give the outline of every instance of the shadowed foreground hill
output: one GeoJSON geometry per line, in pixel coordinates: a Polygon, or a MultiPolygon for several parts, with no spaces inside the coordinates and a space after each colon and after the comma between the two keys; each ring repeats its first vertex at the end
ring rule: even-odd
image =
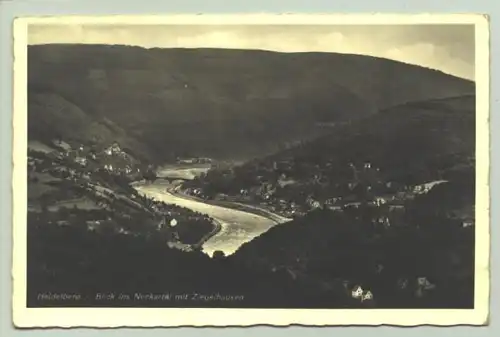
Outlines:
{"type": "Polygon", "coordinates": [[[474,83],[431,70],[388,60],[364,56],[327,53],[280,53],[263,51],[210,49],[145,49],[137,47],[96,45],[31,45],[28,52],[30,137],[44,138],[56,131],[66,138],[82,141],[91,139],[100,144],[114,138],[146,156],[162,161],[173,155],[205,155],[217,157],[245,158],[276,150],[279,143],[314,137],[329,131],[324,125],[364,117],[382,109],[405,102],[461,95],[474,92],[474,83]]]}
{"type": "MultiPolygon", "coordinates": [[[[382,182],[397,182],[407,186],[442,179],[449,181],[415,198],[404,201],[405,209],[399,214],[385,207],[370,207],[364,203],[357,208],[341,212],[319,209],[283,225],[277,226],[243,246],[229,258],[234,263],[256,269],[286,274],[315,283],[318,288],[349,283],[351,287],[359,285],[373,293],[378,307],[472,307],[474,298],[474,226],[464,225],[464,219],[473,218],[475,203],[474,161],[475,157],[475,96],[466,96],[448,99],[409,103],[388,109],[366,119],[335,129],[334,133],[311,143],[269,158],[267,164],[287,157],[289,162],[312,167],[329,175],[330,197],[336,196],[335,184],[350,180],[349,163],[370,162],[379,169],[382,182]],[[376,221],[387,216],[386,228],[378,227],[376,221]]],[[[292,164],[289,174],[299,176],[300,169],[292,164]]],[[[308,181],[303,175],[300,181],[308,181]]]]}
{"type": "Polygon", "coordinates": [[[288,275],[317,289],[342,289],[343,283],[352,290],[356,284],[372,291],[378,308],[394,308],[399,307],[472,308],[474,300],[474,227],[462,228],[459,223],[441,217],[431,216],[423,209],[420,214],[409,214],[401,225],[391,227],[382,233],[374,229],[372,223],[361,218],[367,215],[368,209],[360,209],[356,217],[340,214],[327,210],[317,210],[304,217],[283,225],[274,227],[263,235],[244,245],[233,255],[228,258],[232,263],[263,272],[271,272],[281,275],[288,275]],[[418,279],[424,277],[434,285],[428,292],[419,294],[418,279]]]}
{"type": "Polygon", "coordinates": [[[201,308],[205,307],[252,308],[286,308],[291,307],[316,308],[361,307],[344,294],[310,288],[304,290],[304,284],[293,280],[289,277],[268,272],[260,273],[233,265],[229,261],[212,259],[200,252],[187,253],[168,248],[161,238],[90,232],[78,226],[64,226],[50,225],[40,215],[30,215],[28,229],[28,265],[27,306],[32,307],[154,307],[201,308]],[[50,300],[44,299],[43,294],[78,294],[77,298],[50,300]],[[118,294],[127,294],[127,298],[118,298],[118,294]],[[98,298],[98,294],[108,295],[103,299],[98,298]]]}

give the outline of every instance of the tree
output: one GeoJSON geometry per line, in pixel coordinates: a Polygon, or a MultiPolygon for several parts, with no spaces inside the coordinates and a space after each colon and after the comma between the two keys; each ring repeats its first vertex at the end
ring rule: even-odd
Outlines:
{"type": "Polygon", "coordinates": [[[154,182],[157,178],[156,174],[153,170],[149,169],[144,173],[143,177],[146,181],[150,182],[154,182]]]}
{"type": "Polygon", "coordinates": [[[218,260],[226,259],[225,258],[226,256],[224,252],[219,250],[218,250],[213,253],[213,259],[218,260]]]}

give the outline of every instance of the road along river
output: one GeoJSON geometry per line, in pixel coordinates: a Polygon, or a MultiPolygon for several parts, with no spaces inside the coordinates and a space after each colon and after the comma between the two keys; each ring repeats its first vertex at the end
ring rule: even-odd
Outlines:
{"type": "Polygon", "coordinates": [[[166,181],[161,179],[153,183],[139,182],[134,183],[133,187],[140,193],[156,200],[190,209],[197,212],[203,213],[219,221],[221,225],[221,230],[205,242],[202,247],[203,251],[212,257],[213,252],[218,250],[222,251],[227,255],[234,253],[241,245],[260,235],[279,223],[284,222],[289,219],[282,218],[282,222],[276,219],[272,220],[268,217],[252,213],[216,205],[209,204],[190,198],[168,192],[167,189],[172,186],[166,181]]]}

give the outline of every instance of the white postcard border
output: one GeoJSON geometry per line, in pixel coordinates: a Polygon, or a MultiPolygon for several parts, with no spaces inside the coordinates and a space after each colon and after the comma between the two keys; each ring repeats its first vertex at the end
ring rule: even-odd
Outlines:
{"type": "Polygon", "coordinates": [[[400,326],[433,325],[447,326],[460,324],[471,325],[482,325],[488,322],[490,282],[489,278],[490,224],[489,169],[490,165],[489,136],[489,101],[490,95],[489,78],[489,26],[487,17],[479,14],[365,14],[361,15],[339,14],[232,14],[228,15],[207,15],[133,16],[129,15],[85,16],[54,16],[17,18],[14,23],[14,46],[13,175],[13,320],[16,327],[134,327],[200,326],[307,325],[315,326],[354,325],[396,325],[400,326]],[[27,155],[27,28],[29,24],[71,24],[215,24],[219,25],[242,24],[283,24],[296,25],[316,24],[473,24],[476,28],[476,56],[475,60],[476,100],[476,225],[475,280],[475,309],[465,310],[418,309],[394,310],[368,309],[357,310],[323,309],[227,309],[119,308],[26,308],[26,273],[27,155]]]}

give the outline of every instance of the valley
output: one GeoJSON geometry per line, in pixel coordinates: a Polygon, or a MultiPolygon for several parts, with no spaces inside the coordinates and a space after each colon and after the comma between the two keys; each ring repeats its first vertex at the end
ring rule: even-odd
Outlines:
{"type": "MultiPolygon", "coordinates": [[[[432,70],[368,56],[328,53],[282,53],[246,50],[188,49],[151,49],[113,45],[42,45],[29,47],[28,126],[28,303],[33,306],[43,305],[36,293],[82,290],[86,305],[177,307],[176,301],[101,302],[91,294],[111,292],[158,294],[162,292],[220,294],[202,305],[209,307],[282,308],[470,308],[474,305],[475,167],[475,83],[432,70]],[[222,299],[229,293],[240,301],[230,303],[222,299]]],[[[182,303],[189,307],[201,303],[182,303]]]]}

